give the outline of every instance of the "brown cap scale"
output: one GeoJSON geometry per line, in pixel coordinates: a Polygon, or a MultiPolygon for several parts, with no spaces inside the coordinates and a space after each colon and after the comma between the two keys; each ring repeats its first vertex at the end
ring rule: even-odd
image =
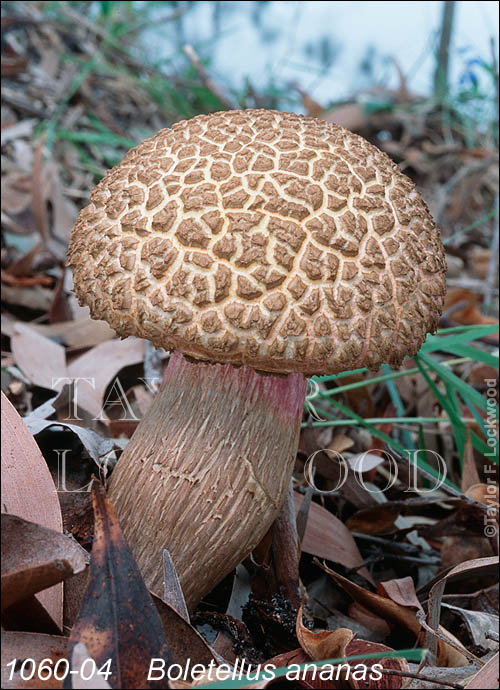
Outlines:
{"type": "Polygon", "coordinates": [[[157,591],[161,585],[161,547],[169,546],[191,606],[249,552],[267,530],[282,501],[292,470],[305,387],[302,375],[327,374],[364,366],[373,369],[385,362],[398,366],[405,356],[415,354],[440,317],[445,289],[444,254],[439,234],[425,204],[412,183],[386,155],[360,137],[334,124],[294,114],[263,110],[249,110],[202,115],[174,125],[134,148],[95,188],[73,231],[69,251],[77,297],[89,306],[93,317],[106,320],[119,334],[147,338],[155,344],[223,367],[195,364],[173,357],[153,412],[144,419],[114,471],[110,494],[147,581],[157,591]],[[281,457],[273,441],[274,428],[264,429],[268,416],[279,418],[281,457]],[[241,401],[240,390],[253,402],[236,412],[245,418],[245,428],[234,414],[241,401]],[[284,468],[269,484],[265,463],[284,468]],[[233,507],[238,501],[255,519],[244,519],[233,507]],[[258,376],[254,370],[290,376],[258,376]],[[222,552],[214,561],[209,550],[222,552]],[[133,516],[139,512],[148,526],[133,516]],[[194,512],[178,506],[195,505],[194,512]]]}

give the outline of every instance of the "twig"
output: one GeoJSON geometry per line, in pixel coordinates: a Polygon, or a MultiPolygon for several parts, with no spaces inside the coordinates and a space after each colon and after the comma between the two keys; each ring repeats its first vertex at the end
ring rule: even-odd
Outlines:
{"type": "Polygon", "coordinates": [[[389,539],[384,539],[381,537],[377,537],[372,534],[363,534],[360,532],[353,532],[352,535],[355,539],[365,539],[375,544],[378,544],[390,553],[384,553],[384,558],[401,558],[410,562],[411,563],[433,563],[438,562],[438,558],[431,556],[427,558],[418,557],[410,554],[420,553],[421,548],[412,544],[405,544],[401,542],[394,542],[389,539]]]}
{"type": "Polygon", "coordinates": [[[314,490],[312,486],[308,486],[303,500],[296,517],[296,522],[297,534],[299,541],[299,545],[302,545],[307,524],[308,517],[311,501],[314,494],[314,490]]]}
{"type": "Polygon", "coordinates": [[[162,24],[170,22],[180,18],[186,13],[187,8],[178,7],[179,8],[163,16],[153,19],[149,19],[140,23],[135,26],[129,28],[122,34],[122,38],[126,37],[130,34],[134,34],[144,30],[152,25],[156,27],[160,24],[162,24]]]}
{"type": "Polygon", "coordinates": [[[289,601],[293,608],[298,609],[300,602],[299,567],[299,547],[295,513],[292,482],[290,483],[285,500],[272,527],[272,540],[273,560],[277,584],[280,590],[289,601]]]}
{"type": "Polygon", "coordinates": [[[371,556],[358,565],[354,567],[350,568],[346,570],[346,575],[349,579],[352,574],[358,573],[361,569],[375,564],[384,560],[385,558],[384,554],[379,553],[371,556]]]}
{"type": "Polygon", "coordinates": [[[238,105],[231,99],[224,94],[215,83],[208,74],[194,49],[190,44],[186,44],[183,49],[197,73],[203,85],[216,96],[219,101],[227,108],[231,110],[240,109],[238,105]]]}
{"type": "Polygon", "coordinates": [[[441,221],[448,202],[449,192],[455,187],[467,177],[467,176],[477,174],[485,170],[491,165],[497,163],[498,159],[498,155],[494,155],[486,157],[478,162],[474,162],[469,165],[459,168],[455,174],[450,178],[446,184],[441,187],[439,194],[440,199],[437,205],[437,209],[435,215],[438,226],[441,221]]]}
{"type": "Polygon", "coordinates": [[[421,547],[416,545],[399,542],[394,542],[388,539],[372,535],[356,532],[352,532],[352,536],[356,539],[366,540],[382,546],[387,550],[389,550],[396,554],[402,554],[412,555],[421,551],[421,547]]]}
{"type": "Polygon", "coordinates": [[[416,557],[400,555],[390,554],[386,554],[383,558],[396,560],[401,561],[423,565],[437,565],[441,562],[440,558],[436,557],[416,557]]]}
{"type": "Polygon", "coordinates": [[[37,107],[39,101],[34,103],[15,90],[7,87],[2,84],[2,100],[18,109],[23,111],[42,120],[51,116],[48,113],[40,108],[37,107]]]}
{"type": "Polygon", "coordinates": [[[388,675],[398,676],[402,677],[406,677],[419,680],[430,681],[438,685],[442,685],[448,687],[455,688],[458,690],[463,690],[464,686],[458,683],[454,683],[450,681],[441,681],[423,674],[418,673],[414,673],[407,671],[401,671],[393,669],[381,669],[381,673],[388,675]]]}
{"type": "MultiPolygon", "coordinates": [[[[425,615],[424,611],[417,611],[416,616],[418,621],[424,630],[447,644],[474,663],[484,666],[484,662],[468,650],[446,634],[444,630],[439,628],[436,630],[432,629],[425,619],[425,615]]],[[[429,639],[426,635],[427,641],[429,639]]]]}

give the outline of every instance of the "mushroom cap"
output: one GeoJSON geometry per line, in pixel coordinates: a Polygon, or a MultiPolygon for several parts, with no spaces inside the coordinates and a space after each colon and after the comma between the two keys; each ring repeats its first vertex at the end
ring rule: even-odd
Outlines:
{"type": "Polygon", "coordinates": [[[119,335],[143,337],[168,350],[178,349],[194,358],[223,363],[248,364],[261,371],[325,374],[361,367],[376,368],[384,362],[398,366],[405,356],[416,354],[428,332],[436,328],[445,292],[445,260],[439,233],[425,204],[412,183],[389,157],[358,135],[332,123],[295,114],[265,110],[245,110],[202,115],[173,125],[129,151],[121,163],[107,173],[91,194],[91,202],[81,213],[73,230],[68,253],[78,299],[89,306],[93,318],[106,320],[119,335]]]}

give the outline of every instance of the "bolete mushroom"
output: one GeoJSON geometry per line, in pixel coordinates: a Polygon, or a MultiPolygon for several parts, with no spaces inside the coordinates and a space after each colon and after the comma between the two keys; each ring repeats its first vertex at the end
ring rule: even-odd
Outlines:
{"type": "Polygon", "coordinates": [[[203,115],[173,125],[132,149],[96,186],[73,231],[68,255],[78,299],[89,306],[93,318],[106,320],[120,336],[138,335],[172,352],[163,384],[113,471],[109,489],[126,537],[151,590],[162,594],[162,549],[168,545],[190,608],[249,553],[267,531],[281,507],[293,469],[306,387],[304,375],[329,374],[360,367],[377,368],[385,362],[398,367],[405,356],[415,354],[439,320],[445,289],[445,261],[438,230],[413,184],[385,154],[356,134],[328,122],[294,114],[264,110],[247,110],[203,115]]]}

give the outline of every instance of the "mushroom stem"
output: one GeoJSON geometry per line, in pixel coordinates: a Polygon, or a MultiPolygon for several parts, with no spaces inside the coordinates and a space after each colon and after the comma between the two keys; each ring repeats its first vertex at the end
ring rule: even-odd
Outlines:
{"type": "Polygon", "coordinates": [[[277,516],[286,495],[294,465],[307,382],[301,374],[295,373],[283,376],[257,374],[251,367],[192,363],[176,352],[170,358],[162,385],[146,415],[139,425],[112,474],[109,495],[117,511],[122,529],[150,590],[161,597],[163,592],[162,573],[162,550],[168,547],[179,577],[187,605],[191,609],[258,544],[277,516]]]}

